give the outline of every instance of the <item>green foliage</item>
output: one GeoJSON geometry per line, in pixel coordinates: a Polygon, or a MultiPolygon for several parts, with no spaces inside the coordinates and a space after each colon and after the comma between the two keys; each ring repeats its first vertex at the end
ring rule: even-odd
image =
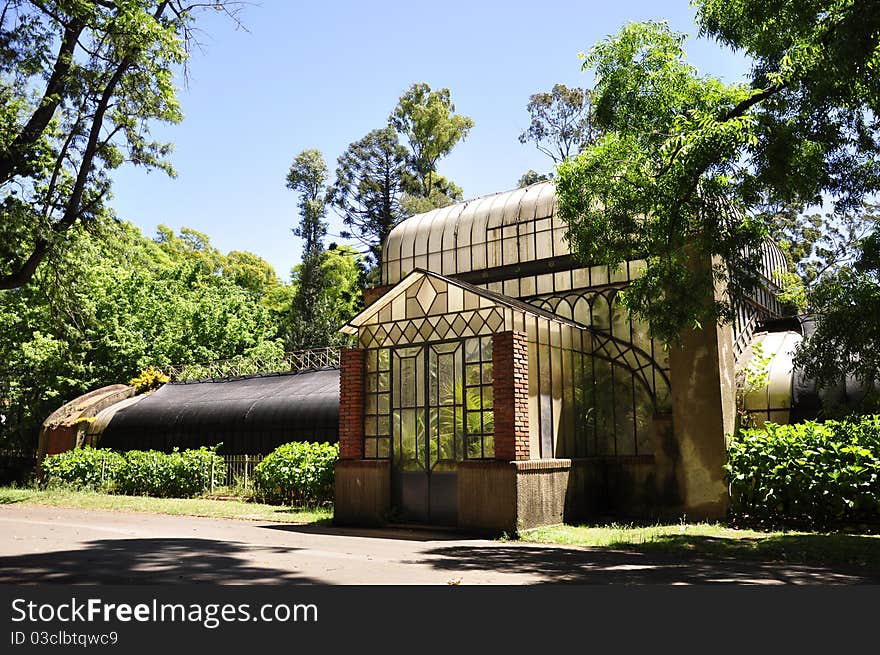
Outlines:
{"type": "Polygon", "coordinates": [[[409,159],[410,166],[419,184],[418,195],[424,198],[430,198],[437,182],[436,167],[439,159],[449,154],[455,145],[465,138],[474,125],[473,120],[468,117],[455,113],[455,106],[452,102],[450,90],[446,88],[433,91],[427,83],[415,83],[401,96],[397,105],[389,117],[389,124],[400,134],[407,138],[411,152],[409,159]]]}
{"type": "Polygon", "coordinates": [[[70,486],[80,489],[103,490],[132,495],[142,495],[164,497],[193,497],[210,489],[213,462],[215,480],[225,480],[225,465],[222,458],[216,453],[218,446],[179,452],[176,448],[171,454],[155,451],[129,451],[120,454],[109,449],[81,448],[46,457],[41,464],[44,481],[49,486],[70,486]]]}
{"type": "Polygon", "coordinates": [[[342,236],[358,239],[369,248],[374,265],[381,268],[382,256],[382,245],[393,227],[406,215],[401,203],[405,192],[414,187],[414,179],[407,162],[408,153],[406,148],[399,143],[398,136],[390,126],[380,130],[374,130],[361,139],[349,145],[345,152],[339,157],[335,181],[328,194],[329,202],[341,212],[344,223],[348,229],[342,236]]]}
{"type": "Polygon", "coordinates": [[[732,439],[728,448],[728,461],[725,468],[732,496],[731,514],[737,519],[770,525],[803,524],[818,528],[841,522],[875,521],[880,519],[880,416],[865,416],[858,419],[789,425],[768,424],[762,430],[746,430],[732,439]]]}
{"type": "Polygon", "coordinates": [[[751,347],[751,358],[747,366],[737,373],[736,387],[737,391],[737,407],[739,427],[757,427],[754,423],[754,418],[745,409],[746,398],[751,394],[767,387],[769,376],[769,365],[774,357],[764,354],[763,342],[756,342],[751,347]]]}
{"type": "Polygon", "coordinates": [[[117,492],[130,495],[142,495],[162,497],[192,497],[209,490],[211,485],[212,464],[215,481],[225,479],[225,465],[222,458],[216,453],[220,445],[187,450],[181,452],[176,449],[170,454],[157,451],[128,451],[123,454],[123,461],[115,473],[114,480],[114,488],[117,492]]]}
{"type": "Polygon", "coordinates": [[[523,188],[539,182],[552,180],[554,176],[552,173],[546,174],[540,174],[535,171],[530,169],[520,177],[517,183],[517,188],[523,188]]]}
{"type": "Polygon", "coordinates": [[[519,137],[520,143],[534,142],[535,146],[557,164],[577,154],[587,145],[595,141],[598,135],[591,121],[591,106],[589,90],[580,88],[570,88],[563,84],[555,84],[550,92],[541,92],[531,95],[527,107],[531,120],[530,125],[519,137]]]}
{"type": "Polygon", "coordinates": [[[70,486],[78,489],[103,490],[112,488],[117,472],[125,461],[120,454],[108,449],[78,448],[54,455],[47,456],[42,460],[40,467],[44,482],[48,486],[70,486]]]}
{"type": "Polygon", "coordinates": [[[751,96],[751,90],[741,84],[726,85],[717,79],[701,75],[684,60],[683,35],[672,32],[665,23],[630,23],[615,36],[597,44],[587,55],[584,67],[595,67],[597,79],[593,96],[593,122],[602,135],[575,158],[561,163],[556,180],[560,216],[568,223],[573,253],[582,261],[615,267],[628,260],[646,258],[646,269],[620,297],[629,310],[649,323],[654,334],[667,342],[676,342],[681,329],[732,317],[732,301],[740,298],[755,284],[759,250],[743,250],[744,245],[759,243],[764,234],[763,225],[743,215],[729,200],[741,150],[754,140],[751,117],[732,110],[751,96]],[[715,284],[726,283],[728,296],[713,300],[715,284]]]}
{"type": "Polygon", "coordinates": [[[107,214],[111,172],[125,162],[175,174],[168,159],[171,145],[152,140],[149,129],[156,122],[173,124],[183,120],[173,76],[186,63],[197,16],[210,6],[231,13],[223,2],[188,5],[180,1],[132,0],[121,2],[30,1],[6,2],[0,18],[2,29],[0,40],[0,232],[0,288],[18,288],[32,278],[39,264],[50,256],[71,226],[93,224],[107,214]]]}
{"type": "Polygon", "coordinates": [[[142,393],[155,391],[170,380],[170,377],[158,369],[151,366],[142,371],[139,375],[130,380],[129,384],[135,387],[138,393],[142,393]]]}
{"type": "Polygon", "coordinates": [[[267,304],[275,287],[238,286],[234,276],[223,274],[230,262],[210,244],[206,236],[187,229],[178,235],[162,227],[156,240],[147,239],[133,224],[103,220],[89,230],[77,226],[68,232],[53,256],[53,267],[39,270],[33,281],[22,288],[0,292],[0,411],[7,419],[0,424],[0,445],[33,450],[40,423],[57,407],[85,392],[104,385],[126,381],[148,367],[212,361],[263,352],[278,343],[278,315],[267,304]]]}
{"type": "Polygon", "coordinates": [[[683,38],[661,23],[630,24],[589,51],[584,66],[595,68],[594,122],[603,135],[575,159],[559,167],[560,215],[570,223],[573,250],[580,259],[616,265],[626,259],[647,258],[646,274],[624,295],[624,302],[667,342],[676,341],[683,328],[731,318],[733,305],[755,282],[753,256],[767,231],[766,206],[797,207],[816,206],[828,198],[839,215],[853,209],[880,188],[880,133],[876,119],[880,105],[880,80],[877,76],[880,36],[880,14],[872,3],[841,0],[795,3],[784,0],[697,0],[701,33],[741,52],[754,62],[750,83],[729,85],[699,74],[684,61],[683,38]],[[714,283],[726,284],[727,296],[708,304],[714,283]],[[699,271],[712,265],[712,279],[699,271]]]}
{"type": "Polygon", "coordinates": [[[267,501],[291,504],[317,504],[332,501],[335,470],[335,464],[338,458],[338,445],[326,443],[292,442],[279,447],[263,459],[255,468],[254,475],[255,492],[258,497],[267,501]]]}

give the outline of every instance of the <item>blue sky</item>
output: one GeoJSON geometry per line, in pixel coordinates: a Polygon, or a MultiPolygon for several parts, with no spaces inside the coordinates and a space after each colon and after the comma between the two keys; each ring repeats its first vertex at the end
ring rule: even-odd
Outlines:
{"type": "MultiPolygon", "coordinates": [[[[177,230],[185,226],[207,233],[221,251],[248,250],[266,259],[284,280],[300,258],[302,244],[290,231],[297,221],[296,196],[284,187],[284,177],[295,154],[308,147],[321,150],[331,170],[349,143],[384,125],[399,96],[414,82],[426,82],[433,88],[449,87],[458,112],[470,116],[476,123],[469,137],[438,165],[439,172],[459,184],[468,198],[511,189],[526,170],[550,171],[552,162],[531,145],[521,145],[517,137],[529,123],[525,107],[531,93],[550,89],[557,81],[572,86],[591,86],[592,74],[581,70],[578,54],[631,20],[665,19],[677,30],[695,35],[694,10],[685,1],[543,2],[350,2],[296,2],[264,0],[261,5],[246,6],[240,16],[248,31],[239,30],[219,13],[204,20],[203,49],[190,60],[190,84],[179,92],[186,118],[176,126],[156,126],[154,136],[175,142],[174,162],[178,178],[127,166],[116,172],[113,205],[120,218],[132,221],[151,237],[160,223],[177,230]]],[[[744,59],[710,41],[691,39],[686,45],[689,59],[699,70],[732,81],[742,78],[748,67],[744,59]]],[[[339,233],[342,221],[331,214],[330,233],[339,233]]]]}

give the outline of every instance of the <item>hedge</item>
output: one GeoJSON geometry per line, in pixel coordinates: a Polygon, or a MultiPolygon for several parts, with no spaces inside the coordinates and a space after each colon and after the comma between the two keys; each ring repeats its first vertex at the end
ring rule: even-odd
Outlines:
{"type": "Polygon", "coordinates": [[[775,525],[796,524],[819,528],[841,523],[880,522],[880,416],[873,415],[840,421],[812,422],[790,425],[767,424],[763,429],[745,430],[730,441],[726,468],[727,481],[730,485],[732,518],[748,522],[775,525]]]}
{"type": "Polygon", "coordinates": [[[303,442],[292,442],[281,446],[265,457],[256,467],[254,473],[254,483],[256,495],[263,500],[269,502],[303,505],[323,503],[332,500],[335,469],[335,464],[338,458],[338,444],[303,442]]]}
{"type": "Polygon", "coordinates": [[[215,480],[225,480],[225,464],[216,451],[218,446],[168,453],[136,450],[119,453],[109,449],[81,448],[46,457],[41,464],[44,482],[51,486],[63,485],[79,488],[108,491],[131,495],[143,495],[167,497],[193,497],[210,489],[212,469],[215,480]]]}

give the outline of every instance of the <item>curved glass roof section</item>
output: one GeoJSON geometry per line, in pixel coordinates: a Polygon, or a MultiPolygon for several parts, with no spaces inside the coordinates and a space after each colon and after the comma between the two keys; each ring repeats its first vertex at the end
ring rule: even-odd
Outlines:
{"type": "Polygon", "coordinates": [[[383,255],[383,283],[394,285],[415,269],[425,269],[446,276],[571,254],[564,237],[566,226],[556,215],[555,185],[551,182],[543,182],[524,188],[482,197],[410,217],[396,226],[386,239],[383,255]]]}
{"type": "MultiPolygon", "coordinates": [[[[445,276],[454,276],[476,271],[571,255],[570,246],[564,237],[568,226],[557,216],[555,186],[553,182],[541,182],[524,188],[490,195],[412,216],[396,226],[386,239],[383,252],[383,284],[395,285],[415,270],[424,269],[445,276]]],[[[768,239],[762,249],[761,275],[769,282],[774,282],[774,271],[786,268],[785,256],[777,245],[768,239]]]]}

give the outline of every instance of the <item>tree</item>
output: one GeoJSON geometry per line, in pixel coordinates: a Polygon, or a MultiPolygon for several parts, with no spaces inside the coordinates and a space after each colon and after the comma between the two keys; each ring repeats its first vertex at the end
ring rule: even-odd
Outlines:
{"type": "Polygon", "coordinates": [[[326,210],[326,183],[328,171],[320,151],[312,149],[303,151],[296,156],[287,175],[287,188],[299,193],[300,223],[293,231],[295,235],[303,239],[302,263],[294,270],[294,291],[292,300],[291,327],[288,345],[292,350],[321,345],[320,330],[315,331],[315,322],[320,317],[318,304],[325,285],[322,273],[323,240],[327,233],[326,210]]]}
{"type": "Polygon", "coordinates": [[[875,231],[862,241],[858,258],[853,266],[842,266],[821,278],[810,295],[811,310],[818,318],[815,332],[801,344],[796,354],[796,363],[803,368],[807,376],[814,378],[821,385],[833,385],[849,375],[856,377],[866,388],[875,390],[880,380],[880,287],[880,233],[875,222],[875,231]]]}
{"type": "Polygon", "coordinates": [[[596,68],[597,81],[593,99],[594,120],[602,136],[577,157],[559,166],[560,215],[570,224],[574,252],[583,258],[616,266],[625,259],[647,258],[646,272],[625,294],[624,301],[633,312],[649,320],[656,335],[673,342],[685,327],[730,318],[732,306],[756,282],[747,253],[756,251],[768,228],[756,208],[763,203],[812,206],[829,197],[839,212],[853,208],[880,185],[880,141],[875,120],[880,104],[875,58],[880,37],[880,14],[868,3],[845,0],[809,3],[698,0],[698,17],[702,32],[754,58],[751,83],[727,85],[700,75],[684,62],[683,35],[673,34],[664,23],[629,24],[616,36],[593,47],[583,66],[596,68]],[[726,284],[727,295],[707,305],[698,299],[711,297],[716,283],[726,284]],[[698,269],[712,265],[712,276],[699,276],[698,269]]]}
{"type": "MultiPolygon", "coordinates": [[[[6,417],[0,425],[0,447],[34,448],[40,423],[56,408],[83,393],[104,385],[128,381],[147,367],[197,363],[282,350],[277,322],[246,279],[243,287],[231,276],[216,272],[232,270],[236,265],[216,250],[205,235],[186,229],[179,235],[162,226],[155,241],[147,238],[132,224],[101,219],[89,226],[76,225],[65,233],[65,242],[52,249],[52,266],[40,267],[29,284],[0,294],[0,413],[6,417]]],[[[232,260],[257,261],[248,252],[232,260]]]]}
{"type": "Polygon", "coordinates": [[[744,214],[731,198],[739,153],[752,137],[749,117],[725,114],[752,95],[746,85],[726,85],[714,78],[699,75],[684,59],[683,35],[673,33],[665,23],[628,24],[616,36],[593,47],[584,64],[596,67],[597,80],[593,96],[594,120],[602,135],[579,155],[560,164],[556,180],[560,216],[568,223],[573,253],[583,261],[615,267],[627,260],[646,259],[646,269],[621,296],[625,306],[650,324],[653,333],[667,342],[675,342],[682,328],[731,317],[733,304],[756,283],[758,249],[744,249],[745,245],[759,243],[764,234],[763,225],[744,214]],[[717,283],[726,283],[727,296],[715,299],[714,290],[717,283]]]}
{"type": "Polygon", "coordinates": [[[437,182],[436,167],[439,159],[449,154],[455,145],[466,137],[473,126],[473,121],[468,117],[456,113],[449,89],[445,88],[433,92],[427,83],[415,83],[400,98],[389,118],[389,124],[400,134],[406,137],[411,151],[409,162],[418,183],[416,195],[426,198],[431,198],[437,182]]]}
{"type": "MultiPolygon", "coordinates": [[[[293,336],[287,343],[295,349],[331,346],[349,345],[350,341],[349,337],[340,333],[339,329],[349,321],[363,307],[362,296],[363,279],[365,272],[361,255],[351,247],[331,244],[330,248],[322,253],[319,262],[321,278],[324,282],[315,299],[312,313],[307,317],[299,318],[294,310],[293,336]]],[[[292,283],[294,300],[297,297],[304,263],[294,267],[292,283]]]]}
{"type": "Polygon", "coordinates": [[[397,135],[391,127],[379,130],[374,130],[358,141],[352,143],[338,160],[335,182],[328,192],[328,201],[341,212],[344,224],[351,229],[342,236],[358,239],[368,247],[375,268],[380,270],[382,262],[382,246],[390,231],[405,215],[401,202],[407,189],[412,187],[413,179],[407,163],[408,150],[399,143],[397,135]]]}
{"type": "Polygon", "coordinates": [[[104,203],[110,190],[110,172],[124,162],[174,173],[167,158],[171,146],[150,139],[150,122],[177,123],[183,118],[173,85],[174,69],[185,64],[198,10],[213,7],[234,16],[225,3],[189,3],[178,0],[133,0],[128,2],[47,0],[7,0],[0,12],[0,171],[0,289],[16,288],[26,283],[71,227],[79,223],[95,223],[106,212],[104,203]]]}
{"type": "Polygon", "coordinates": [[[591,120],[590,91],[582,88],[570,88],[563,84],[555,84],[550,92],[542,92],[531,95],[527,108],[531,118],[530,126],[519,135],[520,143],[534,142],[535,146],[557,164],[577,154],[587,145],[596,140],[597,132],[591,120]]]}
{"type": "Polygon", "coordinates": [[[530,169],[530,170],[523,174],[520,178],[517,183],[518,188],[523,188],[539,182],[548,181],[553,178],[553,174],[540,174],[535,171],[530,169]]]}

